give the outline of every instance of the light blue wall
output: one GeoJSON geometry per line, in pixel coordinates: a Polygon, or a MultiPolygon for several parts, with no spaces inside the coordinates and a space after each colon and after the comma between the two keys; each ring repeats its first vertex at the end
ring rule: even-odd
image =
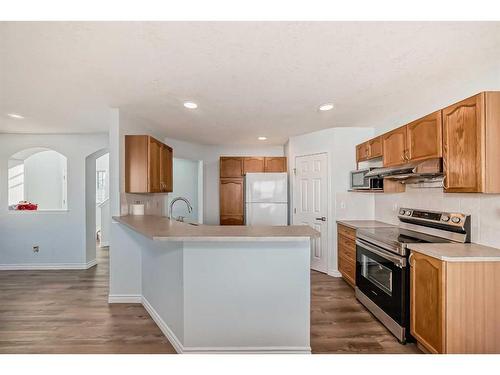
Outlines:
{"type": "Polygon", "coordinates": [[[188,213],[187,208],[184,202],[178,202],[174,204],[173,217],[183,216],[192,221],[198,222],[199,203],[198,198],[198,185],[199,187],[198,174],[199,162],[187,159],[174,158],[173,165],[173,182],[174,180],[173,192],[169,196],[169,201],[174,198],[180,196],[187,198],[193,207],[193,211],[188,213]]]}

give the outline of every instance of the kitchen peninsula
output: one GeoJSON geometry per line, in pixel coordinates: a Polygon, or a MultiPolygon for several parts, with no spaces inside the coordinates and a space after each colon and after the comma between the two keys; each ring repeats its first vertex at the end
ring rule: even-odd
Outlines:
{"type": "Polygon", "coordinates": [[[249,353],[310,353],[310,243],[319,233],[307,226],[222,226],[196,225],[178,222],[161,216],[115,216],[111,227],[116,242],[111,254],[110,303],[129,302],[141,302],[178,352],[183,353],[224,352],[249,353]]]}

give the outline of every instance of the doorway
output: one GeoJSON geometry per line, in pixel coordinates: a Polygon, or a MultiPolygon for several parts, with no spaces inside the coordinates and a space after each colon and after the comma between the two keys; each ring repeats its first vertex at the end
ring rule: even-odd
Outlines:
{"type": "Polygon", "coordinates": [[[320,237],[312,240],[311,245],[311,269],[324,273],[328,273],[328,168],[328,153],[321,153],[311,155],[297,156],[295,162],[294,201],[293,220],[294,224],[303,224],[308,225],[320,232],[320,237]]]}

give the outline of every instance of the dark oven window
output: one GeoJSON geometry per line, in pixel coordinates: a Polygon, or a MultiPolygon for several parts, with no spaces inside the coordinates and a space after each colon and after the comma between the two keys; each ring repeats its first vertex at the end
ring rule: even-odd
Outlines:
{"type": "Polygon", "coordinates": [[[388,295],[392,297],[393,287],[393,283],[392,270],[376,260],[364,254],[361,257],[361,272],[362,276],[380,288],[384,292],[388,295]]]}

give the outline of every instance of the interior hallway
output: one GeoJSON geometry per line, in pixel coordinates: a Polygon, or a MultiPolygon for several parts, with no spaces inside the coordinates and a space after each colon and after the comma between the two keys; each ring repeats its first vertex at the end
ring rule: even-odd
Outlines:
{"type": "MultiPolygon", "coordinates": [[[[0,353],[175,353],[173,348],[142,306],[138,304],[108,304],[108,251],[97,248],[98,265],[87,270],[35,271],[0,271],[0,353]]],[[[313,271],[311,277],[312,284],[311,299],[311,345],[313,353],[414,353],[419,352],[415,345],[402,345],[355,299],[353,290],[341,278],[335,278],[313,271]]]]}

